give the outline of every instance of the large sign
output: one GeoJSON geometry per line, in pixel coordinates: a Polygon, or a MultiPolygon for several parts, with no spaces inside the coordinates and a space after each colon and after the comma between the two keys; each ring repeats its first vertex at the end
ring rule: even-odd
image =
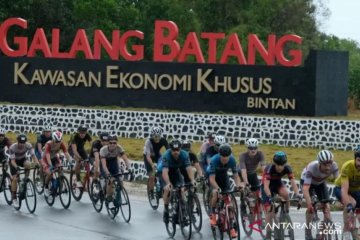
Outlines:
{"type": "MultiPolygon", "coordinates": [[[[193,57],[197,63],[226,63],[231,59],[235,59],[239,64],[246,65],[252,65],[256,63],[256,56],[259,55],[267,65],[297,66],[302,63],[302,54],[300,47],[302,40],[299,36],[290,34],[279,37],[273,34],[269,35],[265,46],[255,34],[250,34],[247,38],[247,52],[246,56],[237,33],[233,33],[226,36],[225,33],[220,33],[202,32],[199,37],[195,32],[188,33],[182,46],[177,40],[179,33],[178,25],[171,21],[161,21],[159,20],[155,22],[153,45],[153,61],[172,62],[185,62],[189,57],[193,57]],[[224,48],[220,55],[220,59],[217,59],[218,51],[217,46],[220,41],[225,41],[224,48]],[[207,59],[205,59],[199,39],[207,43],[207,59]]],[[[28,22],[20,18],[9,18],[0,25],[0,51],[7,56],[14,57],[33,57],[39,54],[47,58],[75,58],[80,53],[84,55],[86,59],[100,59],[103,50],[113,60],[139,61],[144,59],[144,45],[140,44],[134,44],[130,46],[132,51],[128,50],[127,46],[132,38],[140,42],[144,39],[144,32],[137,30],[131,30],[120,33],[120,30],[113,30],[111,42],[100,29],[95,30],[92,37],[93,41],[92,47],[84,29],[77,30],[69,51],[65,52],[60,52],[60,29],[55,28],[47,31],[42,28],[37,28],[32,38],[16,35],[12,39],[8,39],[9,33],[14,29],[21,28],[25,34],[28,27],[28,22]],[[11,48],[9,41],[17,46],[11,48]],[[50,42],[46,37],[50,35],[50,42]]]]}
{"type": "Polygon", "coordinates": [[[254,113],[292,115],[346,115],[347,83],[347,54],[330,52],[312,52],[304,67],[291,68],[287,67],[211,64],[164,63],[148,62],[133,62],[102,60],[59,59],[31,58],[12,58],[4,57],[0,58],[0,65],[1,73],[0,77],[1,87],[0,101],[28,103],[76,105],[92,106],[97,105],[162,109],[175,109],[185,111],[211,112],[254,113]]]}

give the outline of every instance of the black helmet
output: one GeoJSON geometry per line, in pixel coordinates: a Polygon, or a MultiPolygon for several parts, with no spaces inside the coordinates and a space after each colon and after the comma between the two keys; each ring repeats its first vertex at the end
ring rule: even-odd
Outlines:
{"type": "Polygon", "coordinates": [[[110,135],[108,138],[109,141],[118,141],[118,139],[116,135],[110,135]]]}
{"type": "Polygon", "coordinates": [[[181,145],[182,145],[180,140],[175,139],[173,140],[169,143],[169,145],[172,150],[175,149],[181,149],[181,145]]]}
{"type": "Polygon", "coordinates": [[[186,151],[190,151],[191,147],[191,142],[187,140],[183,140],[181,146],[182,149],[186,151]]]}
{"type": "Polygon", "coordinates": [[[87,132],[88,128],[86,126],[82,125],[80,125],[77,130],[79,132],[87,132]]]}
{"type": "Polygon", "coordinates": [[[101,132],[99,135],[101,141],[109,141],[109,134],[106,132],[101,132]]]}
{"type": "Polygon", "coordinates": [[[357,159],[355,158],[360,157],[360,145],[358,145],[354,152],[354,158],[357,159]]]}
{"type": "Polygon", "coordinates": [[[27,139],[27,136],[24,134],[19,134],[16,139],[17,139],[18,144],[19,143],[23,143],[21,144],[26,143],[27,139]]]}
{"type": "Polygon", "coordinates": [[[232,151],[231,146],[228,144],[222,144],[221,146],[220,144],[219,150],[219,154],[224,157],[227,157],[231,155],[232,151]]]}
{"type": "Polygon", "coordinates": [[[273,158],[273,162],[279,165],[283,165],[287,163],[287,157],[285,153],[286,152],[279,151],[277,152],[276,152],[273,158]]]}

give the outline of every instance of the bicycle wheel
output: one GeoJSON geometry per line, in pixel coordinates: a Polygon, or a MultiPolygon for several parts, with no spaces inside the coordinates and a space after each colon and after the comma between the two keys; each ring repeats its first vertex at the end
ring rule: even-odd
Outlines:
{"type": "Polygon", "coordinates": [[[241,223],[245,232],[245,233],[248,237],[252,235],[253,230],[250,226],[250,224],[252,224],[254,219],[250,209],[249,203],[247,199],[244,199],[244,200],[240,202],[240,209],[241,223]]]}
{"type": "Polygon", "coordinates": [[[101,212],[102,208],[103,208],[103,204],[104,200],[103,193],[101,189],[100,181],[97,179],[95,180],[93,180],[91,186],[92,195],[92,199],[91,200],[94,208],[97,212],[101,212]]]}
{"type": "Polygon", "coordinates": [[[38,194],[42,194],[44,190],[44,180],[42,174],[40,172],[40,168],[36,168],[35,170],[34,168],[33,175],[33,182],[35,186],[35,189],[38,194]]]}
{"type": "Polygon", "coordinates": [[[191,219],[192,221],[191,212],[188,205],[188,204],[182,201],[179,201],[179,222],[182,234],[184,238],[184,239],[189,240],[191,239],[192,229],[192,224],[191,219]]]}
{"type": "Polygon", "coordinates": [[[265,213],[266,211],[262,203],[261,203],[259,199],[257,204],[259,204],[255,207],[257,207],[257,214],[255,215],[256,217],[256,222],[258,223],[258,227],[260,232],[261,237],[264,239],[266,238],[266,224],[265,213]]]}
{"type": "Polygon", "coordinates": [[[126,190],[122,185],[120,195],[121,193],[120,200],[120,208],[123,218],[126,221],[124,222],[129,222],[131,218],[131,207],[128,195],[126,190]]]}
{"type": "Polygon", "coordinates": [[[240,240],[240,228],[236,211],[233,207],[229,207],[227,211],[227,220],[226,218],[227,224],[227,233],[229,237],[229,239],[234,239],[232,235],[231,234],[231,229],[234,229],[237,234],[237,235],[236,239],[240,240]]]}
{"type": "Polygon", "coordinates": [[[35,189],[33,182],[29,179],[27,179],[26,182],[26,190],[25,197],[26,205],[28,210],[31,214],[35,212],[37,203],[37,199],[35,189]]]}
{"type": "Polygon", "coordinates": [[[73,197],[76,201],[80,201],[82,197],[84,189],[84,187],[79,187],[78,188],[77,183],[76,175],[73,169],[70,174],[70,179],[71,193],[73,197]]]}
{"type": "Polygon", "coordinates": [[[236,214],[237,219],[238,217],[238,212],[239,214],[238,208],[237,201],[234,194],[232,192],[231,197],[232,206],[234,207],[236,214]]]}
{"type": "Polygon", "coordinates": [[[208,187],[206,183],[202,183],[204,184],[203,187],[203,195],[202,193],[204,207],[206,212],[209,217],[211,212],[210,206],[209,203],[210,205],[210,201],[211,191],[209,187],[208,187]]]}
{"type": "Polygon", "coordinates": [[[154,187],[153,189],[149,189],[149,183],[150,179],[149,177],[147,184],[147,192],[148,200],[150,205],[153,210],[157,210],[157,209],[159,205],[159,198],[156,193],[156,189],[155,187],[156,183],[155,182],[154,187]]]}
{"type": "Polygon", "coordinates": [[[6,201],[8,205],[11,205],[12,204],[11,187],[11,181],[12,183],[11,176],[7,173],[6,173],[4,181],[4,196],[6,201]]]}
{"type": "Polygon", "coordinates": [[[52,181],[49,181],[49,196],[46,196],[44,193],[45,200],[49,206],[52,206],[54,203],[57,190],[58,189],[55,189],[52,185],[52,181]]]}
{"type": "Polygon", "coordinates": [[[94,180],[92,176],[91,177],[89,173],[89,177],[86,178],[85,176],[86,181],[84,182],[86,182],[86,186],[90,200],[92,200],[93,194],[91,186],[93,181],[94,180]]]}
{"type": "Polygon", "coordinates": [[[191,213],[191,217],[192,217],[191,221],[194,227],[197,232],[200,232],[202,227],[202,214],[201,205],[197,195],[195,194],[197,193],[191,193],[191,200],[193,201],[189,201],[189,208],[191,213]]]}
{"type": "Polygon", "coordinates": [[[59,193],[60,201],[64,209],[68,209],[71,203],[71,199],[70,186],[68,181],[65,176],[61,176],[59,177],[60,181],[59,188],[59,193]]]}
{"type": "Polygon", "coordinates": [[[178,217],[177,213],[176,215],[177,210],[175,206],[174,205],[175,202],[175,205],[177,200],[176,200],[172,194],[170,197],[170,202],[168,212],[169,210],[169,222],[165,224],[167,232],[170,238],[172,238],[175,236],[176,230],[176,224],[178,217]]]}
{"type": "Polygon", "coordinates": [[[105,200],[105,204],[108,214],[111,219],[114,219],[117,215],[119,211],[119,207],[117,207],[115,206],[110,208],[109,206],[109,202],[105,200]]]}
{"type": "Polygon", "coordinates": [[[292,221],[288,213],[282,213],[280,217],[280,223],[283,223],[281,224],[280,225],[280,239],[288,239],[293,240],[295,239],[294,235],[294,231],[291,227],[292,225],[292,221]]]}

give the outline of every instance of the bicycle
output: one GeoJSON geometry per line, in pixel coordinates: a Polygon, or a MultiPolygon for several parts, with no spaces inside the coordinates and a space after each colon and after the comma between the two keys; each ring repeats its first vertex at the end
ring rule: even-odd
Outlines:
{"type": "Polygon", "coordinates": [[[335,229],[334,223],[330,220],[325,220],[321,221],[318,214],[318,210],[322,210],[323,208],[322,204],[332,203],[335,201],[331,199],[327,199],[319,201],[316,196],[317,195],[312,195],[311,198],[312,205],[313,209],[312,218],[310,223],[309,226],[311,230],[311,237],[314,239],[325,240],[338,240],[338,237],[336,231],[334,231],[335,229]],[[327,230],[332,230],[330,231],[327,230]]]}
{"type": "Polygon", "coordinates": [[[274,209],[274,215],[273,220],[275,224],[271,230],[271,234],[274,238],[275,239],[282,239],[280,240],[288,239],[293,240],[295,239],[294,234],[294,230],[290,227],[292,226],[292,222],[291,218],[289,214],[286,206],[287,202],[293,201],[297,201],[298,203],[298,200],[291,199],[289,200],[285,200],[282,198],[277,194],[273,197],[273,199],[271,203],[270,213],[272,214],[274,209]]]}
{"type": "Polygon", "coordinates": [[[220,239],[224,239],[224,233],[226,232],[229,238],[232,239],[231,230],[234,230],[237,234],[236,239],[240,240],[240,228],[238,220],[238,217],[235,206],[234,207],[232,197],[234,193],[239,191],[229,190],[227,191],[223,191],[218,194],[218,199],[216,208],[215,213],[217,221],[215,226],[211,226],[212,233],[215,240],[217,239],[217,228],[219,233],[220,239]]]}
{"type": "Polygon", "coordinates": [[[25,200],[26,204],[28,210],[31,214],[35,212],[37,203],[37,199],[34,184],[30,178],[26,175],[26,171],[29,171],[36,168],[32,167],[27,170],[24,168],[19,167],[19,169],[17,173],[17,176],[19,180],[17,186],[16,196],[18,201],[18,206],[13,208],[19,211],[21,207],[22,200],[25,200]],[[23,179],[20,175],[24,175],[23,179]]]}
{"type": "Polygon", "coordinates": [[[80,201],[85,190],[85,188],[88,192],[90,198],[91,200],[92,196],[90,189],[91,183],[93,180],[93,172],[92,174],[90,163],[88,159],[84,160],[81,160],[81,169],[85,169],[80,171],[82,172],[80,173],[85,173],[85,177],[81,177],[81,181],[82,185],[80,188],[77,184],[77,180],[74,168],[74,165],[71,166],[70,179],[71,192],[73,197],[76,201],[80,201]]]}
{"type": "Polygon", "coordinates": [[[188,204],[184,198],[182,194],[183,190],[182,189],[187,185],[179,184],[172,189],[170,193],[169,210],[169,221],[164,223],[169,236],[172,238],[175,236],[176,230],[176,224],[180,225],[181,231],[183,236],[185,240],[189,240],[191,238],[192,230],[192,222],[191,211],[188,204]]]}
{"type": "Polygon", "coordinates": [[[8,205],[12,205],[11,188],[12,179],[9,173],[7,172],[9,167],[8,164],[7,160],[4,160],[1,162],[2,166],[2,172],[0,175],[0,192],[4,191],[4,196],[6,201],[8,205]]]}
{"type": "Polygon", "coordinates": [[[44,190],[44,182],[45,180],[42,168],[41,164],[39,168],[34,169],[33,174],[33,182],[35,186],[35,189],[38,194],[42,194],[44,190]]]}
{"type": "Polygon", "coordinates": [[[54,204],[56,195],[60,197],[60,201],[64,209],[68,209],[71,203],[71,192],[69,183],[65,176],[63,174],[63,166],[59,166],[55,168],[51,171],[51,174],[52,178],[49,182],[49,196],[43,195],[45,196],[45,200],[50,207],[54,204]]]}
{"type": "Polygon", "coordinates": [[[253,230],[258,231],[261,235],[262,239],[266,237],[265,224],[265,210],[263,205],[262,205],[260,197],[258,195],[254,195],[258,192],[253,192],[249,186],[247,186],[240,191],[240,209],[241,221],[243,228],[245,232],[248,237],[252,234],[253,230]],[[253,228],[254,224],[258,226],[258,228],[253,228]]]}
{"type": "MultiPolygon", "coordinates": [[[[200,232],[202,227],[202,211],[200,201],[197,195],[196,191],[197,191],[196,187],[192,186],[192,184],[185,184],[187,196],[186,198],[187,200],[188,206],[190,210],[192,219],[191,221],[194,228],[195,228],[196,232],[200,232]]],[[[199,182],[202,180],[198,179],[197,181],[199,182]]]]}
{"type": "MultiPolygon", "coordinates": [[[[350,233],[353,240],[357,240],[360,239],[360,222],[359,218],[360,212],[360,208],[352,208],[352,209],[348,214],[347,223],[348,221],[349,227],[348,225],[348,230],[350,233]]],[[[344,232],[343,230],[342,239],[344,238],[344,232]]]]}
{"type": "Polygon", "coordinates": [[[211,213],[211,209],[209,205],[211,195],[211,191],[209,187],[209,183],[207,178],[205,177],[201,178],[200,179],[200,188],[202,192],[202,198],[204,207],[206,212],[209,217],[211,213]]]}
{"type": "MultiPolygon", "coordinates": [[[[162,173],[158,171],[154,171],[153,170],[155,179],[153,190],[149,188],[149,184],[150,178],[148,179],[147,186],[147,194],[149,203],[152,209],[155,210],[157,209],[159,205],[159,201],[162,197],[162,191],[161,180],[161,176],[158,176],[162,173]]],[[[155,165],[154,169],[157,169],[156,163],[155,165]]]]}

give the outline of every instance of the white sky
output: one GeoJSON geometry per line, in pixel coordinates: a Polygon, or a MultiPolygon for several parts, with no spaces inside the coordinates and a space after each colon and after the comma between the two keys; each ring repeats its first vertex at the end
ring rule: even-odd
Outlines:
{"type": "MultiPolygon", "coordinates": [[[[328,34],[332,34],[340,38],[349,38],[356,41],[360,44],[360,0],[326,0],[325,3],[327,5],[331,12],[329,19],[327,21],[323,21],[323,26],[320,27],[320,30],[328,34]]],[[[313,1],[316,2],[316,0],[313,1]]]]}

